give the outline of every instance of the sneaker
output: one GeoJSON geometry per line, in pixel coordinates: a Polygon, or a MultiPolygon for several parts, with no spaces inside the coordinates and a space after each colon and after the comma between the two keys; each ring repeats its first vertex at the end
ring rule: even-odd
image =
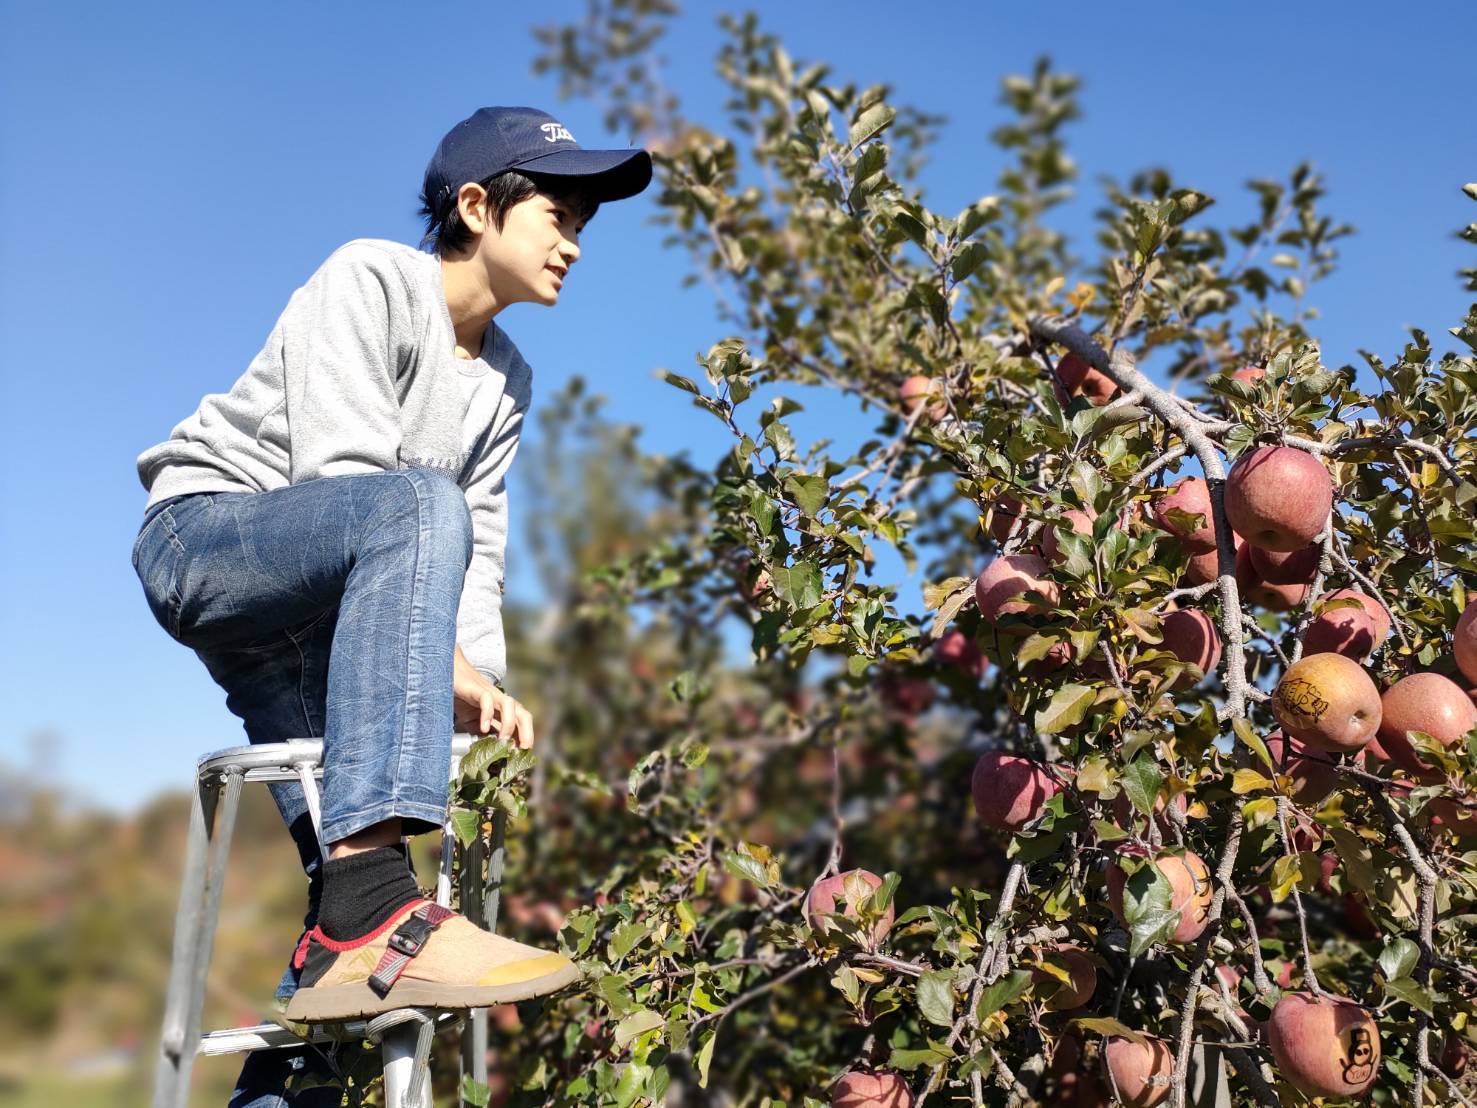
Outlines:
{"type": "Polygon", "coordinates": [[[285,1019],[299,1023],[321,1023],[368,1017],[403,1008],[471,1009],[519,1001],[554,992],[580,979],[580,968],[561,954],[543,951],[482,930],[457,913],[421,898],[407,904],[376,930],[360,938],[344,942],[332,940],[316,927],[302,938],[293,961],[301,970],[299,986],[286,1007],[285,1019]]]}

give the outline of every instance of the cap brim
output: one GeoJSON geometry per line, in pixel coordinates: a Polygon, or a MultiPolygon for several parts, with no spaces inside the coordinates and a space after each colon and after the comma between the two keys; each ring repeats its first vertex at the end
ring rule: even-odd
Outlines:
{"type": "Polygon", "coordinates": [[[646,150],[597,150],[563,149],[520,162],[511,168],[543,175],[577,179],[580,187],[602,203],[628,198],[642,192],[651,181],[653,172],[651,157],[646,150]]]}

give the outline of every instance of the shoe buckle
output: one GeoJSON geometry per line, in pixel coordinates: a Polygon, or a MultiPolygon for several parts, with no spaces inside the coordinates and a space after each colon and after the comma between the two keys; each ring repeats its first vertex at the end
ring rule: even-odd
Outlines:
{"type": "Polygon", "coordinates": [[[415,915],[405,920],[390,936],[388,945],[397,952],[409,957],[415,957],[435,928],[426,918],[415,915]]]}

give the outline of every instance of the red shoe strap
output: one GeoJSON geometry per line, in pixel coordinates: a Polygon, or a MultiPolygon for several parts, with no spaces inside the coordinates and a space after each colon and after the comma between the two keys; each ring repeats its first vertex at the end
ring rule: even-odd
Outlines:
{"type": "Polygon", "coordinates": [[[451,910],[428,901],[403,920],[390,937],[388,945],[368,983],[371,989],[382,999],[387,995],[411,959],[420,953],[431,933],[445,921],[455,915],[451,910]]]}

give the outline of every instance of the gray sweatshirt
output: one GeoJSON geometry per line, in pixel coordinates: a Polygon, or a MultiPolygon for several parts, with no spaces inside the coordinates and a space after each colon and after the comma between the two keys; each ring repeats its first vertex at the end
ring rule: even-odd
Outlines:
{"type": "Polygon", "coordinates": [[[477,359],[455,357],[455,336],[444,295],[439,258],[404,244],[361,238],[339,247],[291,298],[263,347],[228,393],[206,395],[195,412],[174,428],[168,440],[142,452],[136,465],[149,496],[146,508],[168,497],[195,492],[271,490],[326,476],[427,467],[446,473],[465,491],[474,527],[474,550],[458,611],[458,642],[473,667],[501,686],[507,669],[501,611],[508,516],[505,477],[515,455],[524,415],[531,401],[531,370],[507,335],[493,323],[488,327],[477,359]]]}

